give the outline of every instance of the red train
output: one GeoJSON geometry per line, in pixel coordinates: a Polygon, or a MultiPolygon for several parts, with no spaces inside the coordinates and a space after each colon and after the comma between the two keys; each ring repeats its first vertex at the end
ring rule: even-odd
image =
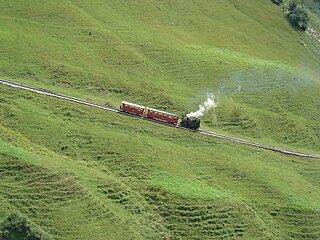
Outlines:
{"type": "Polygon", "coordinates": [[[125,112],[143,116],[165,122],[177,125],[178,124],[179,116],[174,114],[150,108],[132,103],[122,101],[120,108],[121,110],[125,112]]]}

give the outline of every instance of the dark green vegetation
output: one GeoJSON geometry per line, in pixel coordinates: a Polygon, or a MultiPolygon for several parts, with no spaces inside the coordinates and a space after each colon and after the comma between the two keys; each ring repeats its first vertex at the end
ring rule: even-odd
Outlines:
{"type": "MultiPolygon", "coordinates": [[[[0,85],[0,238],[21,239],[180,239],[314,239],[320,238],[320,182],[319,177],[320,161],[287,156],[158,125],[5,87],[0,85]]],[[[0,76],[89,100],[118,106],[122,99],[180,114],[196,110],[198,105],[205,100],[207,92],[212,92],[219,103],[217,108],[202,118],[202,128],[219,131],[255,141],[307,152],[320,153],[320,114],[319,43],[305,33],[293,29],[280,9],[270,1],[259,0],[237,1],[233,0],[167,1],[28,1],[14,1],[2,0],[0,4],[0,76]]],[[[319,30],[319,16],[310,12],[310,23],[319,30]]]]}
{"type": "Polygon", "coordinates": [[[302,4],[298,4],[298,2],[296,1],[291,1],[289,2],[288,11],[289,11],[288,15],[292,23],[300,27],[301,29],[306,30],[308,27],[309,17],[307,12],[302,4]]]}

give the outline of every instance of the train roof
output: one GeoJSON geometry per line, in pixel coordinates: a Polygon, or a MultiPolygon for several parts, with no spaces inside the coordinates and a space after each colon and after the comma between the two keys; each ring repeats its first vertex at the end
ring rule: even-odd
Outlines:
{"type": "Polygon", "coordinates": [[[128,102],[124,101],[121,102],[124,104],[129,105],[141,108],[147,108],[144,106],[140,105],[128,102]]]}
{"type": "Polygon", "coordinates": [[[153,111],[161,113],[168,115],[175,116],[176,117],[180,117],[178,115],[163,111],[151,108],[147,107],[147,109],[153,111]]]}

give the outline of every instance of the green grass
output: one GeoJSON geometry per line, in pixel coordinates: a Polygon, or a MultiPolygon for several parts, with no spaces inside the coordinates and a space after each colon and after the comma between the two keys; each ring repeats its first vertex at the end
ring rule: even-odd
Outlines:
{"type": "MultiPolygon", "coordinates": [[[[260,1],[250,1],[240,4],[235,1],[218,1],[213,4],[207,1],[201,1],[195,5],[188,1],[171,4],[163,2],[153,3],[143,3],[139,1],[124,4],[120,1],[106,3],[98,1],[88,3],[81,1],[60,1],[46,5],[36,1],[15,4],[4,0],[1,4],[1,34],[2,56],[0,60],[0,75],[12,79],[33,85],[117,107],[122,99],[173,112],[182,115],[195,110],[206,96],[206,92],[213,92],[220,102],[216,116],[206,120],[212,124],[207,128],[269,144],[307,151],[319,152],[319,93],[319,44],[308,37],[305,33],[294,30],[279,8],[271,3],[260,1]],[[230,99],[236,101],[240,109],[245,109],[244,117],[253,123],[254,129],[239,123],[239,117],[226,120],[230,114],[230,99]],[[289,123],[291,126],[277,126],[279,122],[289,123]],[[273,111],[281,112],[281,116],[274,116],[273,111]],[[307,42],[307,47],[300,45],[301,41],[307,42]],[[271,127],[267,119],[273,119],[271,127]],[[233,124],[233,128],[223,126],[233,124]],[[237,92],[241,85],[241,93],[237,92]]],[[[319,20],[318,15],[311,15],[315,26],[319,20]]]]}
{"type": "Polygon", "coordinates": [[[14,209],[38,226],[53,239],[77,239],[80,233],[84,238],[104,239],[109,238],[158,238],[205,238],[216,237],[252,239],[260,237],[275,239],[290,238],[294,233],[304,237],[305,228],[311,231],[308,236],[318,237],[317,226],[319,218],[319,185],[318,172],[320,168],[319,161],[292,157],[244,146],[213,138],[203,137],[199,135],[109,113],[52,99],[12,89],[0,92],[7,99],[5,103],[1,103],[1,116],[10,113],[0,131],[1,180],[0,189],[5,206],[1,211],[8,214],[14,209]],[[306,222],[297,228],[301,213],[305,216],[306,222]]]}
{"type": "Polygon", "coordinates": [[[148,182],[152,185],[163,188],[167,191],[180,195],[187,198],[200,199],[211,200],[223,198],[229,198],[230,196],[226,193],[220,190],[204,184],[195,180],[184,179],[171,176],[166,173],[158,173],[148,182]]]}
{"type": "MultiPolygon", "coordinates": [[[[307,239],[319,239],[320,164],[318,160],[288,156],[159,125],[6,87],[0,85],[0,225],[14,213],[27,221],[29,230],[52,239],[307,239]]],[[[202,118],[202,128],[267,144],[303,152],[320,153],[320,114],[319,44],[302,32],[293,28],[279,8],[270,1],[257,0],[243,1],[100,1],[57,0],[53,2],[3,0],[0,4],[0,76],[61,93],[117,107],[122,99],[184,115],[195,110],[206,98],[208,92],[213,93],[219,105],[202,118]]],[[[311,14],[311,23],[319,30],[319,15],[311,14]]],[[[27,231],[11,233],[13,237],[27,235],[27,231]]]]}

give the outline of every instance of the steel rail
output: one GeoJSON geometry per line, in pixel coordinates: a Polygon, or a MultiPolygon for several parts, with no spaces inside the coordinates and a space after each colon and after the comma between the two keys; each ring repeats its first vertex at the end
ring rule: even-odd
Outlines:
{"type": "Polygon", "coordinates": [[[295,156],[313,158],[320,159],[320,155],[312,154],[297,152],[280,148],[253,142],[246,140],[233,137],[222,134],[217,133],[199,129],[200,130],[194,130],[183,127],[179,125],[175,125],[146,117],[133,114],[127,113],[115,108],[108,106],[76,98],[46,90],[29,86],[19,83],[4,79],[0,79],[0,83],[4,85],[40,94],[57,98],[77,103],[97,108],[121,114],[128,116],[142,119],[156,123],[185,130],[202,134],[215,137],[247,145],[259,148],[273,151],[278,152],[289,155],[293,155],[295,156]]]}

